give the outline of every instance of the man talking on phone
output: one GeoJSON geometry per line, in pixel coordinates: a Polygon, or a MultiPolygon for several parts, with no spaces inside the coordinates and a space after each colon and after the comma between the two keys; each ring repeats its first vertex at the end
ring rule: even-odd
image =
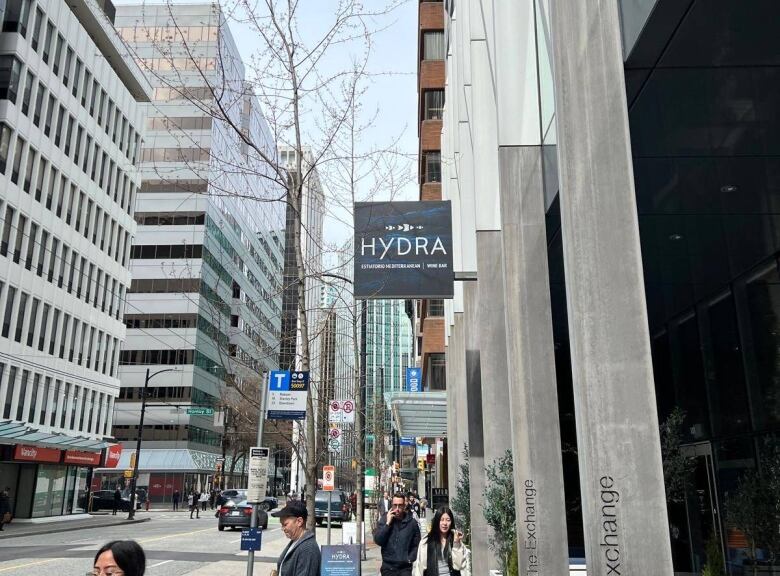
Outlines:
{"type": "Polygon", "coordinates": [[[375,543],[381,547],[382,556],[381,576],[411,576],[412,566],[416,558],[421,537],[419,525],[407,508],[406,499],[402,493],[398,492],[393,495],[390,508],[387,513],[380,518],[373,535],[375,543]]]}

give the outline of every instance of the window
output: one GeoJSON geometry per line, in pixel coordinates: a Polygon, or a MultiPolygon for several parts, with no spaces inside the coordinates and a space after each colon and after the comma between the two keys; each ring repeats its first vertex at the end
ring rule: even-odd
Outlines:
{"type": "Polygon", "coordinates": [[[429,354],[427,375],[428,383],[428,390],[446,390],[446,363],[444,354],[429,354]]]}
{"type": "Polygon", "coordinates": [[[59,74],[59,70],[61,61],[64,44],[64,38],[58,34],[56,42],[56,46],[52,69],[55,76],[59,74]]]}
{"type": "Polygon", "coordinates": [[[71,144],[73,128],[75,121],[74,117],[69,115],[68,122],[65,134],[64,147],[64,151],[65,155],[69,157],[70,155],[71,144]]]}
{"type": "Polygon", "coordinates": [[[45,338],[47,330],[48,320],[51,308],[49,304],[44,304],[43,308],[43,312],[41,322],[41,326],[39,334],[38,345],[38,351],[44,351],[45,343],[45,338]]]}
{"type": "Polygon", "coordinates": [[[28,328],[27,340],[26,341],[27,346],[32,347],[34,342],[34,335],[39,307],[40,307],[40,300],[36,298],[33,298],[30,315],[30,320],[28,328]]]}
{"type": "Polygon", "coordinates": [[[56,105],[56,100],[53,94],[50,94],[48,100],[48,105],[45,118],[44,129],[44,133],[47,137],[50,135],[53,118],[54,113],[56,105]]]}
{"type": "Polygon", "coordinates": [[[424,183],[437,182],[441,182],[441,156],[439,152],[428,152],[424,154],[424,183]]]}
{"type": "Polygon", "coordinates": [[[12,170],[11,180],[14,184],[18,184],[18,181],[21,170],[22,162],[22,155],[26,142],[21,137],[17,136],[15,148],[14,152],[14,156],[12,170]]]}
{"type": "Polygon", "coordinates": [[[12,228],[15,211],[12,207],[6,206],[5,220],[3,226],[2,239],[0,242],[0,255],[5,256],[7,255],[12,228]]]}
{"type": "Polygon", "coordinates": [[[37,154],[35,150],[30,147],[28,152],[27,161],[24,180],[23,183],[23,190],[28,193],[30,192],[32,184],[33,172],[34,165],[37,154]]]}
{"type": "Polygon", "coordinates": [[[33,122],[36,127],[40,126],[40,121],[46,92],[46,88],[43,84],[39,82],[35,101],[35,106],[33,116],[33,122]]]}
{"type": "Polygon", "coordinates": [[[443,118],[444,98],[444,90],[427,90],[424,94],[424,109],[423,120],[440,120],[443,118]]]}
{"type": "Polygon", "coordinates": [[[59,326],[59,319],[61,314],[60,310],[55,308],[54,311],[52,323],[52,328],[50,336],[49,345],[49,355],[54,355],[55,348],[57,337],[58,330],[59,326]]]}
{"type": "Polygon", "coordinates": [[[16,416],[16,420],[21,421],[26,420],[24,410],[26,402],[27,388],[30,374],[28,370],[23,370],[20,385],[20,390],[18,398],[16,416]]]}
{"type": "Polygon", "coordinates": [[[61,138],[63,131],[63,122],[66,115],[65,110],[63,106],[59,106],[59,112],[56,124],[54,142],[56,146],[60,147],[61,138]]]}
{"type": "Polygon", "coordinates": [[[38,7],[36,11],[35,21],[32,34],[31,43],[32,48],[37,52],[43,19],[44,19],[44,14],[42,10],[38,7]]]}
{"type": "Polygon", "coordinates": [[[38,231],[38,226],[35,222],[31,222],[30,227],[29,236],[25,258],[25,268],[31,271],[34,254],[34,249],[37,237],[38,231]]]}
{"type": "Polygon", "coordinates": [[[78,92],[79,84],[83,65],[80,59],[76,58],[75,69],[73,77],[73,80],[71,92],[74,97],[76,97],[78,92]]]}
{"type": "Polygon", "coordinates": [[[70,78],[70,72],[72,65],[74,54],[73,50],[68,46],[66,53],[64,65],[63,70],[63,83],[66,88],[69,84],[70,78]]]}
{"type": "Polygon", "coordinates": [[[47,275],[47,279],[49,282],[53,282],[56,262],[59,246],[59,241],[56,237],[52,237],[51,251],[49,257],[49,265],[47,275]]]}
{"type": "Polygon", "coordinates": [[[26,35],[30,9],[30,0],[8,0],[5,8],[5,12],[2,29],[3,32],[19,32],[24,38],[26,35]]]}
{"type": "Polygon", "coordinates": [[[21,71],[21,63],[15,56],[0,56],[0,99],[8,100],[15,104],[19,88],[19,83],[21,71]]]}
{"type": "Polygon", "coordinates": [[[35,200],[40,202],[42,194],[43,186],[48,164],[48,162],[42,157],[39,162],[38,177],[36,185],[35,196],[35,200]]]}
{"type": "Polygon", "coordinates": [[[86,105],[89,88],[91,81],[91,73],[85,69],[84,79],[82,89],[81,100],[81,104],[84,108],[86,105]]]}
{"type": "Polygon", "coordinates": [[[42,59],[44,63],[48,63],[51,46],[52,42],[52,38],[54,33],[54,27],[51,21],[47,21],[46,30],[46,34],[43,47],[42,59]]]}
{"type": "Polygon", "coordinates": [[[42,277],[44,266],[48,242],[49,234],[46,230],[42,230],[41,235],[41,240],[40,242],[38,260],[36,270],[36,274],[40,277],[42,277]]]}
{"type": "Polygon", "coordinates": [[[22,338],[24,320],[27,316],[27,306],[29,299],[29,295],[22,291],[20,294],[20,301],[16,321],[16,326],[14,332],[14,338],[16,342],[21,342],[22,338]]]}
{"type": "Polygon", "coordinates": [[[445,39],[443,31],[427,31],[423,33],[423,60],[444,60],[445,56],[445,39]]]}
{"type": "Polygon", "coordinates": [[[18,220],[16,230],[16,238],[13,253],[13,263],[19,263],[21,255],[22,244],[24,240],[25,231],[27,219],[24,215],[20,214],[18,220]]]}
{"type": "Polygon", "coordinates": [[[10,285],[8,288],[6,305],[3,319],[2,330],[2,337],[8,337],[10,329],[17,289],[10,285]]]}
{"type": "Polygon", "coordinates": [[[7,164],[11,133],[10,127],[4,123],[0,122],[0,174],[5,174],[7,164]]]}
{"type": "Polygon", "coordinates": [[[29,70],[26,75],[25,87],[23,92],[22,109],[22,114],[28,115],[32,96],[32,89],[35,82],[35,78],[29,70]]]}

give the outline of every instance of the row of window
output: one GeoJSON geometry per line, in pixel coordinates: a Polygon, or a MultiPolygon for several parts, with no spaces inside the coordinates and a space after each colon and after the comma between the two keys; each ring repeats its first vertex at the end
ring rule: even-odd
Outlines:
{"type": "Polygon", "coordinates": [[[216,69],[216,58],[196,57],[175,58],[169,57],[159,57],[157,58],[139,58],[136,60],[140,67],[153,71],[212,71],[216,69]]]}
{"type": "Polygon", "coordinates": [[[218,34],[218,26],[184,26],[150,27],[138,26],[136,27],[120,27],[116,30],[122,38],[128,42],[167,42],[183,40],[195,42],[202,41],[216,41],[218,34]]]}
{"type": "Polygon", "coordinates": [[[199,292],[200,286],[200,279],[196,278],[156,278],[154,279],[133,279],[130,288],[129,293],[195,293],[199,292]]]}
{"type": "Polygon", "coordinates": [[[1,332],[2,338],[9,338],[48,354],[109,376],[114,376],[117,355],[120,344],[119,340],[89,324],[11,285],[0,282],[0,301],[4,297],[5,301],[1,332]]]}
{"type": "MultiPolygon", "coordinates": [[[[99,126],[103,126],[106,134],[112,133],[112,140],[122,151],[130,162],[134,163],[140,142],[140,135],[133,129],[128,120],[109,97],[107,93],[93,77],[87,68],[52,22],[46,18],[43,9],[38,5],[35,10],[35,18],[30,43],[33,50],[40,53],[43,62],[49,65],[55,76],[60,77],[64,86],[71,88],[72,95],[81,101],[81,105],[97,122],[99,126]],[[46,24],[44,41],[40,42],[43,31],[44,20],[46,24]]],[[[31,4],[31,0],[9,0],[8,5],[14,7],[6,13],[3,26],[3,31],[15,31],[26,37],[31,4]]],[[[17,61],[16,85],[21,74],[21,62],[17,61]]],[[[28,82],[25,92],[29,91],[32,83],[28,82]]],[[[27,77],[34,77],[28,70],[27,77]]]]}
{"type": "Polygon", "coordinates": [[[219,378],[223,377],[224,373],[224,369],[210,358],[204,354],[196,350],[188,349],[166,349],[162,350],[121,350],[119,358],[119,365],[193,365],[202,369],[219,378]]]}
{"type": "MultiPolygon", "coordinates": [[[[61,218],[63,205],[66,209],[66,223],[70,224],[69,219],[73,212],[76,184],[72,182],[68,188],[64,173],[35,148],[5,123],[0,122],[0,174],[6,174],[9,161],[9,153],[13,146],[13,155],[11,159],[11,181],[15,184],[20,185],[25,192],[31,193],[34,185],[34,198],[40,203],[44,189],[48,185],[48,195],[46,199],[46,208],[51,210],[52,205],[56,205],[58,212],[57,216],[61,218]],[[64,190],[72,189],[70,199],[66,204],[64,190]],[[55,203],[55,194],[59,199],[55,203]]],[[[99,147],[87,136],[83,159],[82,168],[126,213],[130,214],[134,195],[134,186],[129,176],[104,153],[101,158],[99,147]]],[[[78,159],[82,133],[77,138],[78,147],[74,159],[78,159]]],[[[79,213],[81,206],[76,206],[77,222],[80,222],[79,213]]],[[[86,193],[81,192],[80,201],[86,193]]],[[[90,206],[95,203],[89,199],[90,206]]]]}
{"type": "Polygon", "coordinates": [[[211,100],[214,95],[211,88],[207,86],[203,87],[179,86],[181,87],[159,87],[154,89],[154,100],[159,101],[186,100],[211,100]]]}
{"type": "Polygon", "coordinates": [[[205,224],[205,213],[198,213],[190,214],[182,212],[160,213],[143,213],[137,212],[133,215],[135,220],[139,225],[154,226],[187,225],[201,225],[205,224]]]}
{"type": "Polygon", "coordinates": [[[146,148],[142,150],[141,161],[144,162],[196,162],[194,161],[208,162],[210,157],[210,150],[207,148],[146,148]]]}
{"type": "MultiPolygon", "coordinates": [[[[147,388],[147,393],[146,397],[164,401],[186,400],[190,398],[192,388],[189,386],[151,386],[147,388]]],[[[141,400],[142,396],[143,388],[137,387],[128,387],[122,386],[118,396],[118,400],[141,400]]]]}
{"type": "Polygon", "coordinates": [[[141,187],[140,192],[149,193],[169,193],[173,192],[196,193],[206,193],[208,189],[208,181],[197,179],[180,179],[178,180],[143,180],[141,187]]]}
{"type": "MultiPolygon", "coordinates": [[[[220,433],[194,426],[182,425],[144,425],[144,439],[151,441],[186,441],[211,446],[220,446],[222,441],[220,433]]],[[[117,425],[113,427],[113,433],[116,439],[127,441],[137,439],[138,431],[138,425],[117,425]]]]}
{"type": "Polygon", "coordinates": [[[172,245],[133,245],[131,249],[131,259],[168,259],[191,258],[197,259],[202,258],[203,246],[190,244],[176,244],[172,245]]]}
{"type": "Polygon", "coordinates": [[[124,322],[126,327],[138,329],[147,328],[195,328],[198,318],[197,314],[124,314],[124,322]]]}
{"type": "Polygon", "coordinates": [[[41,426],[45,426],[100,436],[106,436],[109,432],[114,399],[109,394],[58,379],[12,365],[0,364],[0,401],[3,408],[2,417],[41,426]]]}
{"type": "Polygon", "coordinates": [[[210,130],[212,127],[212,118],[207,116],[196,117],[154,117],[146,118],[145,123],[146,130],[210,130]]]}
{"type": "Polygon", "coordinates": [[[74,294],[79,299],[83,296],[86,303],[118,319],[121,311],[125,289],[117,279],[112,277],[100,267],[91,262],[87,256],[81,255],[42,226],[13,208],[10,204],[6,204],[4,217],[0,234],[0,256],[8,256],[9,252],[14,263],[23,264],[26,270],[34,270],[37,276],[44,279],[60,288],[65,288],[69,294],[74,294]]]}

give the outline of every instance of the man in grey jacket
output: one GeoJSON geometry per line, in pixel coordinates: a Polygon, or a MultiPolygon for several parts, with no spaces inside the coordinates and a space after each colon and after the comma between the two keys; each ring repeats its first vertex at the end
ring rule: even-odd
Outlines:
{"type": "Polygon", "coordinates": [[[283,532],[291,540],[277,561],[277,576],[319,576],[321,557],[321,553],[313,532],[306,531],[305,527],[308,514],[304,502],[291,501],[283,508],[271,516],[279,517],[283,532]]]}

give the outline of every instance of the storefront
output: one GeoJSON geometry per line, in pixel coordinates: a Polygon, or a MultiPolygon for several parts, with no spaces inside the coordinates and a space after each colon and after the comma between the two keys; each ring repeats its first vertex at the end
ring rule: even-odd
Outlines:
{"type": "Polygon", "coordinates": [[[92,470],[103,463],[103,452],[96,452],[77,450],[65,450],[21,444],[10,446],[3,446],[0,452],[0,486],[8,488],[14,519],[30,519],[86,513],[85,507],[92,470]]]}

